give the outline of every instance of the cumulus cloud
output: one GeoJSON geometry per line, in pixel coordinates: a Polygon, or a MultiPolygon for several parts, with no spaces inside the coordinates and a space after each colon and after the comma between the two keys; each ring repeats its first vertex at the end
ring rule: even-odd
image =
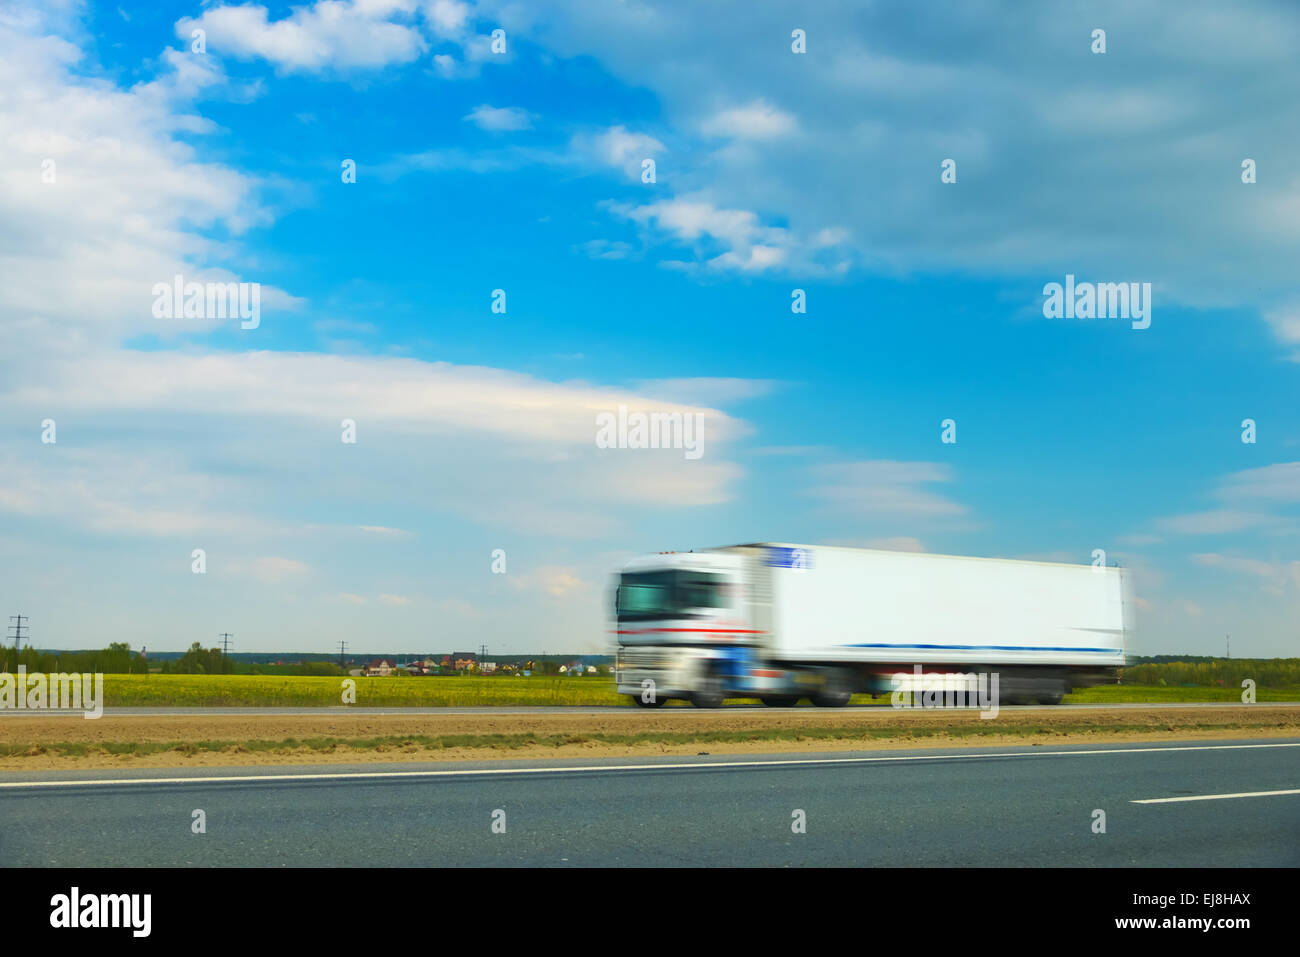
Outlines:
{"type": "Polygon", "coordinates": [[[756,213],[750,210],[720,208],[703,197],[682,196],[637,206],[623,203],[607,203],[610,212],[646,227],[651,227],[683,244],[693,246],[711,268],[759,272],[785,262],[790,239],[786,230],[762,225],[756,213]]]}
{"type": "Polygon", "coordinates": [[[648,134],[632,132],[621,124],[598,131],[584,131],[574,135],[570,143],[570,151],[580,157],[604,165],[621,169],[629,176],[640,177],[643,160],[656,157],[666,149],[658,139],[648,134]]]}
{"type": "MultiPolygon", "coordinates": [[[[1293,51],[1300,47],[1300,20],[1286,3],[1251,0],[1228,11],[1209,0],[1181,4],[1176,25],[1158,8],[1112,1],[1081,8],[1032,7],[1019,11],[1012,31],[997,4],[946,5],[943,17],[931,19],[921,9],[833,0],[800,12],[810,51],[801,57],[788,51],[789,26],[779,11],[740,0],[670,7],[557,0],[542,12],[507,0],[482,0],[481,9],[511,31],[529,33],[558,56],[592,56],[619,79],[656,96],[662,130],[704,130],[704,142],[675,144],[671,187],[680,194],[706,194],[716,209],[750,211],[758,224],[788,230],[779,268],[813,275],[845,268],[895,273],[958,271],[1037,281],[1068,271],[1101,279],[1153,281],[1166,302],[1278,307],[1275,329],[1294,346],[1294,270],[1300,250],[1300,180],[1279,157],[1300,156],[1300,128],[1285,122],[1298,95],[1293,51]],[[846,248],[832,258],[805,255],[813,238],[848,224],[855,228],[846,248]],[[1089,30],[1101,22],[1108,28],[1113,50],[1103,57],[1089,53],[1089,30]],[[1257,184],[1241,184],[1240,163],[1249,155],[1261,165],[1257,184]],[[940,184],[940,162],[957,162],[957,184],[940,184]],[[724,55],[719,55],[717,22],[728,23],[724,55]]],[[[750,253],[752,241],[716,267],[770,271],[775,252],[750,253]]],[[[697,247],[695,261],[715,260],[718,252],[697,247]]]]}
{"type": "MultiPolygon", "coordinates": [[[[395,20],[409,20],[418,6],[411,0],[319,0],[315,4],[297,7],[286,17],[271,21],[267,8],[257,4],[223,5],[210,8],[196,18],[182,18],[176,25],[177,36],[189,42],[193,29],[205,30],[208,53],[243,58],[259,57],[287,72],[315,72],[325,70],[373,69],[393,64],[411,63],[422,55],[427,45],[417,26],[395,20]]],[[[438,23],[448,22],[447,5],[433,5],[443,17],[438,23]]]]}
{"type": "MultiPolygon", "coordinates": [[[[256,178],[205,160],[179,134],[206,135],[213,128],[192,115],[195,81],[176,79],[184,57],[163,58],[158,79],[126,90],[76,72],[81,52],[58,36],[20,31],[0,19],[0,88],[23,90],[23,95],[0,99],[0,218],[5,224],[6,242],[0,245],[0,280],[7,290],[0,311],[0,366],[45,341],[113,342],[146,332],[169,338],[214,328],[219,320],[181,322],[153,317],[153,286],[181,274],[194,281],[258,281],[232,253],[230,245],[208,238],[208,231],[222,230],[237,238],[252,227],[270,222],[256,178]]],[[[295,298],[264,283],[262,302],[270,310],[295,307],[295,298]]]]}
{"type": "Polygon", "coordinates": [[[461,38],[467,29],[471,10],[469,4],[456,0],[426,0],[422,7],[425,17],[437,35],[446,38],[461,38]]]}
{"type": "Polygon", "coordinates": [[[499,132],[525,130],[531,128],[534,115],[523,109],[516,107],[495,108],[487,104],[481,104],[463,118],[485,131],[499,132]]]}
{"type": "MultiPolygon", "coordinates": [[[[235,328],[214,347],[191,337],[212,327],[152,318],[152,285],[173,278],[261,281],[243,260],[245,232],[273,221],[258,178],[205,158],[200,141],[217,128],[197,114],[196,97],[232,89],[221,70],[220,29],[209,33],[206,60],[175,51],[160,56],[155,79],[123,89],[84,65],[82,52],[36,12],[24,21],[0,16],[0,88],[23,92],[0,100],[0,216],[7,225],[0,260],[0,500],[0,560],[11,575],[63,597],[44,613],[51,634],[76,634],[107,605],[155,604],[150,643],[200,614],[226,619],[231,593],[213,584],[243,585],[238,613],[275,624],[261,646],[315,647],[322,625],[296,601],[329,601],[341,629],[369,610],[402,618],[402,600],[465,618],[478,606],[455,595],[465,585],[456,548],[484,533],[562,541],[610,534],[656,510],[728,501],[742,473],[726,449],[747,427],[719,408],[626,386],[557,381],[498,369],[384,356],[261,351],[235,328]],[[689,462],[680,450],[598,449],[596,415],[622,406],[704,416],[704,458],[689,462]],[[447,575],[411,575],[411,562],[447,561],[447,575]],[[193,548],[207,550],[208,575],[190,574],[193,548]],[[41,422],[57,419],[58,443],[41,443],[41,422]],[[418,548],[450,526],[458,543],[418,548]],[[341,442],[343,419],[357,422],[357,444],[341,442]],[[41,182],[44,160],[58,175],[41,182]],[[149,338],[147,351],[125,344],[149,338]]],[[[401,13],[405,6],[357,3],[299,8],[278,22],[254,16],[239,49],[258,50],[293,72],[371,63],[415,48],[392,31],[361,29],[355,44],[331,18],[401,13]],[[309,33],[324,45],[314,54],[305,48],[309,33]]],[[[580,590],[590,576],[550,560],[538,564],[559,569],[516,600],[514,608],[580,590]]],[[[538,631],[600,633],[595,599],[538,631]]],[[[311,315],[300,324],[318,335],[370,333],[368,324],[311,315]]],[[[517,622],[489,600],[483,635],[517,634],[517,622]]],[[[263,281],[263,305],[281,309],[308,305],[263,281]]],[[[447,30],[459,29],[453,7],[435,5],[447,30]]],[[[601,164],[624,148],[616,137],[606,140],[601,164]]],[[[221,26],[220,5],[201,15],[221,26]]]]}

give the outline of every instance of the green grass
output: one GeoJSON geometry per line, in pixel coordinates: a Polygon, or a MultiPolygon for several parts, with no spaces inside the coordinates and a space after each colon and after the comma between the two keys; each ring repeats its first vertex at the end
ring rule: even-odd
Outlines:
{"type": "MultiPolygon", "coordinates": [[[[1108,704],[1112,703],[1215,702],[1240,702],[1243,689],[1239,687],[1195,687],[1144,685],[1099,685],[1089,688],[1081,689],[1066,696],[1066,703],[1085,703],[1108,704]]],[[[1256,698],[1258,702],[1300,700],[1300,687],[1256,687],[1256,698]]]]}
{"type": "Polygon", "coordinates": [[[356,682],[356,707],[463,707],[486,706],[589,706],[629,704],[629,699],[616,693],[613,679],[594,677],[568,678],[542,677],[386,677],[345,679],[334,677],[218,675],[109,675],[103,677],[106,707],[155,706],[203,707],[240,706],[343,706],[344,680],[356,682]]]}
{"type": "MultiPolygon", "coordinates": [[[[704,745],[721,743],[914,740],[941,736],[945,738],[977,738],[991,736],[1050,738],[1075,733],[1103,736],[1117,733],[1173,730],[1173,726],[1132,723],[1099,726],[1083,722],[1055,722],[1045,725],[1015,725],[1002,722],[982,722],[970,725],[896,728],[886,727],[761,728],[739,731],[708,730],[623,733],[584,732],[541,735],[534,733],[375,736],[366,738],[320,737],[230,741],[220,740],[156,742],[58,742],[42,744],[0,744],[0,757],[115,755],[138,757],[171,753],[183,755],[260,753],[440,750],[463,748],[503,751],[535,747],[555,748],[572,744],[628,746],[651,744],[680,745],[704,745]]],[[[1257,727],[1252,724],[1224,722],[1209,724],[1191,723],[1184,727],[1200,731],[1257,727]]]]}
{"type": "MultiPolygon", "coordinates": [[[[613,679],[608,677],[408,677],[356,678],[356,707],[632,706],[630,697],[618,694],[613,679]]],[[[108,675],[104,677],[106,707],[249,707],[342,706],[343,678],[329,677],[218,675],[108,675]]],[[[1104,685],[1074,692],[1065,699],[1070,703],[1240,702],[1240,688],[1104,685]]],[[[1300,687],[1258,688],[1256,697],[1259,702],[1300,700],[1300,687]]],[[[851,704],[889,707],[888,694],[873,699],[870,695],[854,695],[851,704]]],[[[755,699],[736,699],[730,703],[757,703],[755,699]]],[[[669,706],[686,706],[683,702],[669,702],[669,706]]]]}

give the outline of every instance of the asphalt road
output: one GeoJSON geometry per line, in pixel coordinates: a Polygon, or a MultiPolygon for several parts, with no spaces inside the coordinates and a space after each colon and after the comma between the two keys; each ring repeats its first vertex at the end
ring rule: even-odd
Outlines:
{"type": "MultiPolygon", "coordinates": [[[[779,715],[792,709],[770,707],[759,705],[727,705],[720,709],[705,709],[688,706],[678,706],[652,711],[633,706],[576,706],[458,707],[388,707],[370,708],[350,706],[258,707],[114,707],[104,708],[104,716],[149,716],[255,715],[302,716],[329,714],[478,715],[499,714],[608,715],[671,714],[715,714],[719,712],[738,711],[779,715]]],[[[1101,704],[1021,705],[1000,705],[1000,711],[1042,711],[1162,709],[1215,708],[1300,707],[1300,702],[1262,702],[1252,704],[1230,701],[1224,702],[1111,703],[1101,704]]],[[[0,720],[25,717],[46,718],[57,716],[84,718],[81,710],[62,711],[51,709],[28,710],[0,709],[0,720]]],[[[878,705],[825,709],[803,704],[793,710],[827,713],[851,713],[856,712],[887,713],[891,711],[887,697],[878,705]]]]}
{"type": "Polygon", "coordinates": [[[0,866],[306,865],[531,866],[829,865],[842,866],[1300,866],[1300,739],[849,753],[539,762],[92,772],[11,772],[0,775],[0,866]],[[206,833],[192,834],[193,810],[205,811],[206,833]],[[505,834],[491,830],[496,810],[505,811],[505,834]],[[806,834],[792,831],[796,810],[805,814],[806,834]],[[1105,811],[1105,833],[1093,833],[1096,810],[1105,811]]]}

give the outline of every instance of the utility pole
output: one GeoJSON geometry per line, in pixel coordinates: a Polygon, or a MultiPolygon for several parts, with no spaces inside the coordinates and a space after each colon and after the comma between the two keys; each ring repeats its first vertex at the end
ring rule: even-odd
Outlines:
{"type": "Polygon", "coordinates": [[[1225,636],[1226,645],[1227,657],[1230,660],[1230,634],[1225,636]]]}
{"type": "MultiPolygon", "coordinates": [[[[24,621],[30,621],[29,616],[20,615],[10,616],[11,621],[16,620],[16,625],[9,625],[9,629],[15,632],[15,651],[20,650],[23,636],[24,621]]],[[[26,636],[30,642],[30,631],[26,636]]]]}
{"type": "Polygon", "coordinates": [[[220,635],[223,651],[223,669],[229,666],[229,656],[228,651],[230,640],[232,636],[230,633],[223,633],[220,635]]]}
{"type": "Polygon", "coordinates": [[[347,642],[342,640],[339,643],[339,664],[341,668],[346,668],[345,656],[346,646],[347,642]]]}

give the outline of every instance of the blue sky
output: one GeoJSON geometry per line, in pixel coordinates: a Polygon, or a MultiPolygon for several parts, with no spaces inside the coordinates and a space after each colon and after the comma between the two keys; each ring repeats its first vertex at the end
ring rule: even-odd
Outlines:
{"type": "Polygon", "coordinates": [[[0,338],[0,571],[7,614],[30,614],[37,645],[180,648],[233,631],[238,650],[377,651],[604,649],[608,575],[633,554],[764,539],[1088,562],[1097,548],[1135,572],[1139,653],[1219,653],[1230,631],[1235,655],[1296,655],[1300,611],[1300,289],[1300,132],[1290,120],[1300,87],[1300,12],[1281,2],[1132,9],[1128,5],[884,4],[611,4],[329,0],[297,6],[212,3],[7,5],[0,18],[0,338]],[[706,454],[595,447],[594,415],[619,406],[703,413],[706,454]],[[261,325],[153,317],[151,288],[179,273],[192,280],[260,283],[261,325]],[[1069,274],[1082,281],[1152,283],[1152,323],[1043,318],[1043,286],[1069,274]],[[343,418],[357,422],[357,443],[339,441],[343,418]],[[495,548],[507,551],[507,574],[490,573],[495,548]],[[807,314],[791,313],[792,289],[807,293],[807,314]],[[492,290],[506,290],[507,313],[491,312],[492,290]],[[206,550],[206,574],[191,573],[194,548],[206,550]],[[806,31],[807,53],[791,52],[793,29],[806,31]],[[956,161],[956,183],[940,182],[943,160],[956,161]],[[939,441],[947,418],[957,422],[956,444],[939,441]],[[57,422],[57,442],[41,442],[44,419],[57,422]]]}

